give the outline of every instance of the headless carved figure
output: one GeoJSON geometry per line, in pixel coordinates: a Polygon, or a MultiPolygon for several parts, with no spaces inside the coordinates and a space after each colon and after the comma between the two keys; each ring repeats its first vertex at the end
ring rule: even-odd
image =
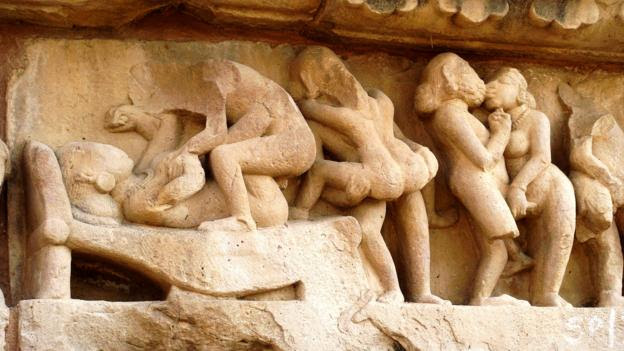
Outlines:
{"type": "Polygon", "coordinates": [[[579,95],[569,85],[563,84],[559,86],[559,93],[564,103],[570,107],[572,111],[569,121],[571,140],[570,162],[571,166],[570,178],[574,186],[577,206],[577,224],[576,237],[579,242],[587,245],[591,253],[589,257],[593,283],[597,293],[597,305],[601,307],[624,306],[622,294],[622,282],[624,261],[617,224],[613,216],[624,204],[624,157],[622,153],[624,146],[624,133],[611,114],[592,100],[579,95]]]}
{"type": "MultiPolygon", "coordinates": [[[[379,277],[384,291],[379,300],[387,302],[403,300],[392,259],[380,233],[386,213],[386,201],[401,198],[399,207],[402,211],[402,223],[406,232],[405,242],[409,267],[408,271],[412,273],[411,300],[416,302],[443,303],[447,302],[431,294],[429,283],[429,247],[426,211],[420,190],[437,172],[437,162],[428,149],[414,143],[414,152],[403,142],[395,137],[394,108],[389,98],[379,91],[366,92],[334,53],[324,48],[308,48],[302,52],[291,66],[294,96],[301,98],[305,96],[309,99],[300,101],[300,106],[316,136],[317,144],[317,160],[307,175],[296,201],[296,207],[290,211],[294,217],[307,218],[309,210],[320,197],[332,204],[341,207],[354,207],[348,212],[358,219],[363,231],[362,249],[379,277]],[[338,161],[322,159],[323,151],[331,153],[338,161]],[[322,80],[319,74],[331,74],[332,79],[322,80]]],[[[406,138],[396,129],[402,138],[406,138]]]]}
{"type": "Polygon", "coordinates": [[[507,196],[507,201],[516,220],[525,218],[531,232],[533,247],[533,256],[536,260],[531,287],[531,304],[539,306],[570,306],[559,295],[559,290],[564,277],[574,238],[576,211],[573,187],[566,176],[555,166],[551,163],[550,144],[550,126],[548,118],[542,113],[534,109],[535,101],[528,91],[526,81],[517,69],[503,68],[497,72],[493,79],[487,84],[485,105],[490,109],[502,108],[512,116],[512,130],[509,142],[504,153],[507,170],[512,180],[507,196]]]}

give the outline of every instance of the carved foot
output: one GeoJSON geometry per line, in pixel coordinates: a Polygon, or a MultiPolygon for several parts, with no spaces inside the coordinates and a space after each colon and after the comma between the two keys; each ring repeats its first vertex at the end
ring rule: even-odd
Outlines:
{"type": "Polygon", "coordinates": [[[401,291],[399,290],[389,290],[378,297],[377,301],[379,302],[386,303],[403,303],[404,301],[404,297],[401,291]]]}
{"type": "Polygon", "coordinates": [[[241,220],[235,217],[229,217],[222,219],[202,222],[198,227],[198,230],[210,232],[211,231],[221,231],[244,232],[255,231],[255,222],[252,227],[248,222],[241,220]]]}
{"type": "Polygon", "coordinates": [[[600,293],[599,299],[597,307],[620,307],[624,306],[624,298],[621,293],[616,291],[608,290],[609,291],[604,291],[600,293]]]}
{"type": "Polygon", "coordinates": [[[550,293],[542,296],[536,296],[532,301],[533,306],[552,307],[572,308],[573,306],[557,294],[555,293],[550,293]]]}
{"type": "Polygon", "coordinates": [[[519,260],[509,260],[506,265],[501,275],[501,277],[505,278],[510,277],[516,274],[529,269],[534,266],[534,260],[530,257],[521,252],[519,260]]]}
{"type": "Polygon", "coordinates": [[[308,220],[309,218],[309,211],[310,210],[299,207],[290,207],[289,210],[289,219],[294,220],[308,220]]]}
{"type": "Polygon", "coordinates": [[[428,218],[430,227],[436,229],[440,229],[449,227],[453,225],[458,221],[459,217],[459,211],[455,208],[450,208],[440,212],[434,211],[434,213],[428,218]]]}
{"type": "Polygon", "coordinates": [[[503,295],[494,297],[490,297],[481,299],[476,298],[471,300],[470,305],[477,306],[513,306],[530,307],[530,304],[526,301],[514,298],[514,297],[505,294],[503,295]]]}
{"type": "Polygon", "coordinates": [[[443,299],[435,295],[431,294],[425,294],[427,295],[423,295],[413,298],[412,297],[412,302],[416,303],[429,304],[450,305],[452,305],[452,303],[448,300],[443,299]]]}

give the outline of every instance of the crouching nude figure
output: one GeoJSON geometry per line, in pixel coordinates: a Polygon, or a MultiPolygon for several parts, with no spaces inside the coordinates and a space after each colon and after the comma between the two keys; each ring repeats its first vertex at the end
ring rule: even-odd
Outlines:
{"type": "MultiPolygon", "coordinates": [[[[275,182],[272,178],[296,176],[306,171],[314,162],[315,154],[314,138],[301,113],[290,96],[279,85],[246,66],[225,60],[209,60],[188,68],[193,74],[201,76],[205,82],[205,92],[206,100],[202,111],[191,111],[205,116],[205,128],[188,139],[174,151],[160,154],[151,150],[153,174],[147,176],[138,194],[134,193],[124,201],[124,212],[129,220],[148,220],[150,225],[163,220],[161,212],[173,213],[179,211],[174,217],[181,218],[185,211],[179,208],[178,204],[193,201],[198,204],[197,211],[202,212],[202,200],[197,200],[198,193],[213,189],[212,185],[205,187],[204,170],[200,161],[201,156],[208,155],[213,175],[222,194],[216,198],[223,198],[230,215],[219,220],[203,222],[199,228],[205,230],[254,230],[258,223],[252,212],[250,193],[263,197],[269,193],[272,198],[275,182]],[[264,183],[271,183],[266,191],[264,183]]],[[[138,106],[126,105],[112,110],[108,125],[112,131],[128,131],[122,126],[129,121],[148,121],[154,125],[150,128],[144,124],[136,125],[135,130],[146,136],[145,130],[153,130],[155,126],[166,125],[167,116],[172,114],[180,118],[190,118],[184,112],[181,116],[174,106],[160,114],[159,122],[140,114],[148,114],[138,106]]],[[[149,66],[143,70],[153,75],[167,70],[149,66]]],[[[151,142],[163,142],[172,138],[169,130],[169,136],[151,142]]],[[[147,163],[142,158],[140,169],[144,169],[147,163]]],[[[211,212],[198,217],[215,217],[211,212]]]]}
{"type": "Polygon", "coordinates": [[[503,68],[496,72],[490,81],[486,84],[485,107],[491,110],[502,109],[511,115],[512,126],[510,139],[504,151],[505,162],[508,173],[512,179],[506,196],[509,207],[516,220],[524,220],[528,227],[531,246],[530,253],[535,260],[530,290],[531,304],[535,306],[571,306],[559,294],[574,240],[576,213],[574,191],[570,181],[561,170],[551,163],[550,136],[550,121],[546,115],[535,109],[535,101],[528,89],[528,85],[522,74],[515,68],[503,68]]]}
{"type": "Polygon", "coordinates": [[[378,300],[384,302],[403,302],[403,297],[392,258],[381,234],[381,229],[386,213],[386,201],[396,201],[399,208],[399,219],[404,230],[403,246],[408,263],[410,301],[425,303],[449,303],[431,293],[429,270],[429,235],[424,201],[420,191],[435,175],[438,165],[433,155],[428,149],[410,141],[413,150],[401,139],[406,139],[394,124],[394,107],[392,102],[382,91],[374,90],[367,93],[338,57],[331,50],[321,47],[311,47],[302,51],[291,65],[292,92],[317,139],[317,159],[305,178],[296,200],[295,207],[291,209],[291,216],[298,218],[307,218],[309,211],[321,197],[327,202],[341,208],[348,208],[347,212],[357,218],[362,228],[362,249],[379,278],[384,291],[378,300]],[[332,155],[335,159],[329,160],[323,158],[324,151],[332,155]]]}
{"type": "Polygon", "coordinates": [[[624,299],[622,295],[622,283],[624,262],[618,229],[614,214],[624,206],[624,159],[622,153],[624,149],[624,132],[610,113],[591,99],[583,97],[566,84],[561,84],[559,88],[559,94],[563,101],[572,111],[568,124],[571,136],[570,162],[572,170],[569,174],[575,189],[577,205],[577,224],[576,237],[579,242],[587,245],[590,250],[590,264],[594,286],[597,294],[597,305],[601,307],[624,306],[624,299]]]}
{"type": "Polygon", "coordinates": [[[478,106],[484,101],[485,85],[468,63],[455,54],[445,53],[437,56],[429,62],[424,71],[415,96],[415,106],[421,117],[427,117],[435,138],[444,153],[449,165],[449,185],[452,192],[469,212],[481,252],[481,257],[474,282],[473,292],[469,304],[474,305],[499,304],[517,304],[522,302],[509,296],[491,297],[496,284],[508,261],[508,254],[513,260],[528,261],[513,241],[519,234],[515,220],[505,200],[509,180],[503,157],[503,153],[510,138],[511,124],[510,116],[501,110],[494,111],[488,118],[491,132],[474,116],[469,112],[469,108],[478,106]]]}

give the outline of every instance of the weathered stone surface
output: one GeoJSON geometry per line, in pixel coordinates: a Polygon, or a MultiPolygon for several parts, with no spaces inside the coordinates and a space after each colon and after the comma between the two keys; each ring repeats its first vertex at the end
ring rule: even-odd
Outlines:
{"type": "Polygon", "coordinates": [[[49,25],[65,27],[77,26],[92,27],[117,27],[133,21],[155,10],[168,7],[184,5],[187,11],[209,20],[216,16],[225,21],[232,18],[243,21],[266,23],[293,22],[303,20],[311,20],[313,12],[319,7],[319,0],[276,1],[258,0],[252,1],[230,0],[189,0],[179,1],[167,0],[163,1],[143,0],[118,0],[102,2],[90,0],[77,2],[69,0],[38,0],[22,3],[12,0],[0,1],[0,18],[20,20],[49,25]]]}
{"type": "Polygon", "coordinates": [[[624,312],[620,309],[580,309],[562,310],[554,308],[492,307],[477,308],[456,306],[452,307],[406,304],[400,306],[372,303],[359,312],[360,324],[341,317],[340,313],[349,314],[349,310],[319,310],[308,302],[264,302],[211,300],[191,294],[182,294],[165,302],[131,303],[37,300],[24,301],[19,304],[19,342],[21,350],[66,350],[75,349],[156,350],[175,349],[254,350],[263,349],[286,350],[387,350],[402,347],[406,350],[576,350],[582,349],[603,350],[620,349],[624,343],[624,312]]]}
{"type": "MultiPolygon", "coordinates": [[[[181,43],[103,40],[53,40],[31,41],[23,55],[24,69],[15,73],[9,87],[7,132],[15,174],[10,184],[9,218],[12,301],[30,297],[22,278],[32,273],[24,269],[32,252],[40,266],[50,268],[47,278],[70,274],[67,263],[63,271],[46,264],[53,253],[45,250],[25,252],[25,248],[63,248],[62,256],[71,259],[70,250],[140,271],[164,290],[165,301],[123,303],[73,301],[71,297],[70,279],[64,280],[64,292],[53,296],[67,301],[37,300],[20,302],[15,315],[19,320],[18,340],[23,349],[183,349],[187,348],[328,350],[447,349],[530,349],[617,348],[620,343],[622,310],[495,307],[435,307],[410,304],[382,304],[372,301],[381,289],[368,259],[359,254],[360,230],[352,218],[341,217],[308,222],[289,222],[285,225],[250,233],[153,228],[124,222],[115,226],[88,225],[73,216],[53,151],[69,142],[94,141],[116,146],[136,162],[147,142],[132,133],[112,133],[105,117],[112,107],[135,102],[133,68],[152,62],[185,66],[216,58],[241,62],[292,92],[292,60],[307,51],[302,47],[234,41],[216,43],[194,42],[181,43]],[[37,206],[57,216],[51,221],[31,221],[41,217],[37,206]],[[46,159],[32,156],[47,148],[33,141],[49,145],[46,159]],[[46,192],[59,202],[31,195],[46,192]],[[25,170],[20,167],[23,149],[27,160],[25,170]],[[45,188],[54,181],[57,192],[45,188]],[[39,233],[48,241],[38,242],[39,233]]],[[[468,216],[451,194],[443,178],[453,170],[430,136],[432,120],[416,118],[414,95],[429,57],[396,57],[383,54],[348,54],[342,56],[328,55],[331,69],[314,78],[319,85],[335,80],[358,91],[381,89],[394,104],[394,120],[408,136],[432,149],[440,163],[437,203],[440,211],[453,205],[461,209],[458,223],[431,230],[431,292],[456,304],[467,303],[480,254],[468,216]]],[[[550,144],[552,158],[542,164],[569,169],[566,125],[570,113],[559,99],[557,87],[564,81],[592,100],[599,101],[612,116],[609,126],[622,121],[620,72],[603,70],[585,71],[528,62],[513,62],[519,68],[503,80],[497,70],[509,63],[490,59],[472,59],[473,76],[513,88],[504,99],[512,101],[533,94],[536,102],[532,109],[551,125],[550,133],[541,134],[543,145],[550,144]]],[[[566,270],[557,264],[561,296],[576,306],[592,306],[601,300],[593,286],[588,254],[583,246],[575,244],[566,270]]],[[[400,206],[391,203],[383,233],[398,270],[402,291],[409,297],[410,274],[399,226],[400,206]]],[[[491,295],[508,294],[520,299],[530,299],[535,285],[535,270],[500,279],[491,295]]],[[[523,249],[553,245],[536,239],[531,232],[551,234],[557,231],[532,230],[519,223],[519,242],[523,249]]],[[[507,102],[502,104],[518,122],[523,115],[510,111],[517,106],[507,102]]],[[[370,112],[339,101],[341,107],[373,116],[370,112]]],[[[182,80],[171,86],[195,88],[194,81],[182,80]]],[[[97,179],[100,192],[107,192],[109,181],[97,179]]],[[[314,96],[314,85],[307,93],[325,104],[327,96],[314,96]]],[[[491,119],[505,119],[502,111],[491,119]]],[[[547,194],[551,186],[535,191],[547,194]]],[[[568,250],[567,241],[559,249],[568,250]]],[[[514,205],[511,211],[522,213],[514,205]]]]}
{"type": "Polygon", "coordinates": [[[0,4],[0,19],[25,21],[59,27],[118,27],[126,25],[164,8],[176,8],[209,23],[219,25],[226,24],[247,27],[259,26],[281,30],[286,29],[307,37],[330,36],[354,43],[364,42],[379,45],[413,47],[422,49],[451,48],[478,53],[482,49],[524,57],[531,56],[548,59],[607,62],[624,62],[622,50],[624,4],[619,0],[512,1],[504,0],[440,0],[420,2],[416,0],[299,0],[295,1],[237,0],[173,0],[159,1],[141,0],[100,2],[96,0],[76,1],[61,0],[20,2],[15,0],[2,0],[0,4]]]}
{"type": "Polygon", "coordinates": [[[476,309],[462,306],[444,307],[409,304],[401,306],[385,306],[378,304],[370,304],[361,313],[387,335],[396,340],[407,350],[543,350],[608,350],[621,348],[624,343],[624,324],[622,308],[571,309],[506,307],[484,307],[476,309]]]}
{"type": "MultiPolygon", "coordinates": [[[[68,142],[85,139],[114,145],[127,151],[132,159],[137,159],[146,142],[136,135],[107,132],[103,127],[104,116],[109,108],[127,101],[131,67],[149,60],[164,62],[198,62],[206,58],[227,58],[248,65],[283,86],[289,87],[289,62],[295,57],[298,47],[282,45],[276,47],[248,42],[196,43],[130,42],[109,40],[42,40],[31,43],[24,55],[30,64],[13,79],[8,96],[8,143],[11,148],[15,173],[10,185],[9,206],[10,259],[12,279],[12,295],[16,302],[22,295],[23,253],[25,232],[19,155],[26,140],[39,140],[55,149],[68,142]]],[[[562,131],[567,121],[567,114],[558,97],[557,88],[560,82],[569,81],[586,95],[595,97],[611,112],[616,120],[622,120],[622,107],[613,91],[620,91],[620,74],[606,71],[594,71],[590,74],[520,62],[518,67],[525,77],[539,107],[550,119],[553,162],[563,169],[567,169],[566,138],[562,131]]],[[[395,121],[408,136],[424,145],[433,146],[423,122],[415,119],[413,113],[413,94],[426,59],[417,57],[413,60],[381,54],[347,56],[344,61],[365,89],[377,88],[385,92],[395,104],[395,121]]],[[[431,229],[432,292],[457,304],[466,302],[479,253],[468,224],[463,216],[456,225],[445,229],[431,229]]],[[[576,306],[592,304],[597,297],[593,296],[585,250],[575,245],[561,291],[562,296],[576,306]]],[[[529,272],[499,281],[495,294],[508,293],[520,298],[528,297],[529,272]]],[[[399,244],[391,224],[387,224],[384,230],[387,242],[395,257],[400,277],[404,274],[403,261],[398,253],[399,244]]],[[[471,64],[482,77],[489,77],[502,63],[494,61],[472,60],[471,64]]],[[[455,203],[443,184],[439,188],[438,201],[442,209],[455,203]]],[[[439,174],[444,175],[447,171],[443,165],[439,174]]],[[[434,153],[440,156],[439,151],[433,148],[434,153]]]]}

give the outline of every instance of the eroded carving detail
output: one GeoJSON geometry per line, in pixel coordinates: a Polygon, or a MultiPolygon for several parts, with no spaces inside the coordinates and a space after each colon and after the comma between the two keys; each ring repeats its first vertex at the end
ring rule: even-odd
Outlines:
{"type": "Polygon", "coordinates": [[[600,9],[595,0],[569,0],[561,1],[539,0],[534,0],[531,5],[529,12],[529,17],[534,24],[541,27],[545,27],[551,25],[556,28],[561,29],[577,29],[584,25],[590,25],[596,23],[600,18],[600,9]]]}
{"type": "Polygon", "coordinates": [[[406,12],[410,11],[414,9],[418,6],[418,0],[393,0],[389,1],[385,0],[346,0],[350,5],[359,6],[366,6],[370,10],[382,14],[397,12],[406,12]]]}
{"type": "Polygon", "coordinates": [[[453,16],[455,21],[459,25],[467,26],[472,25],[477,25],[484,22],[489,19],[499,20],[506,16],[509,10],[508,0],[437,0],[438,8],[445,14],[449,16],[453,16]]]}
{"type": "Polygon", "coordinates": [[[572,111],[568,124],[570,129],[571,142],[570,161],[572,169],[570,177],[575,189],[577,208],[577,228],[576,237],[579,242],[586,243],[591,251],[590,260],[592,266],[593,280],[599,306],[624,306],[622,294],[623,259],[617,224],[613,216],[624,204],[624,159],[621,152],[624,145],[624,133],[612,115],[592,99],[583,97],[566,84],[560,84],[559,93],[562,100],[572,111]]]}

